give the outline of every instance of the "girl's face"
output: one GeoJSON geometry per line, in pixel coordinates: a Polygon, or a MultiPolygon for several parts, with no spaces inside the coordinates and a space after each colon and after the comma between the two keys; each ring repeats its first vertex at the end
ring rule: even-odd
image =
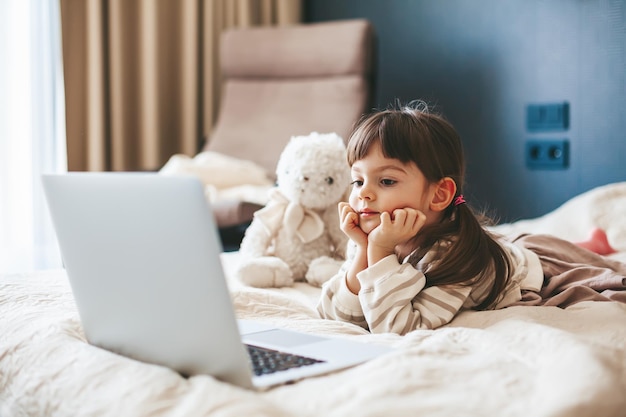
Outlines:
{"type": "Polygon", "coordinates": [[[360,228],[368,234],[380,224],[380,213],[387,212],[391,214],[393,220],[393,210],[401,208],[412,208],[422,211],[427,217],[426,224],[431,224],[439,213],[431,211],[429,207],[435,192],[436,184],[430,184],[415,163],[403,163],[397,159],[387,158],[383,155],[380,144],[375,143],[364,158],[356,161],[351,167],[352,177],[352,188],[349,200],[350,206],[359,216],[360,228]]]}

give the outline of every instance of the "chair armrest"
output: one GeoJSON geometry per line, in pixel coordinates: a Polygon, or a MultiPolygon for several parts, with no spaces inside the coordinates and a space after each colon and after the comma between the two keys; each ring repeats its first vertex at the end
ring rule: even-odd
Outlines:
{"type": "Polygon", "coordinates": [[[225,228],[240,225],[244,223],[248,223],[252,220],[254,212],[264,207],[261,205],[256,203],[237,200],[231,199],[233,200],[221,200],[217,201],[212,204],[213,212],[216,219],[216,222],[219,228],[225,228]]]}

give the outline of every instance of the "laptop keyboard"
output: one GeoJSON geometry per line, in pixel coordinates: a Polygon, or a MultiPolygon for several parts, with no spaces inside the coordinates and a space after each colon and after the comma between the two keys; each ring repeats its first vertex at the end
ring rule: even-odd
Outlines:
{"type": "Polygon", "coordinates": [[[254,375],[258,376],[299,367],[311,365],[317,363],[321,363],[322,361],[306,357],[278,351],[251,345],[246,345],[252,362],[254,375]]]}

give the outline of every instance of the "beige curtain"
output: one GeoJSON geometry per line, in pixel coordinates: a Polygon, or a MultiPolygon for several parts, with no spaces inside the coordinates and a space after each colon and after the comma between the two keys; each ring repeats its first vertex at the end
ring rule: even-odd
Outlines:
{"type": "Polygon", "coordinates": [[[219,93],[218,41],[220,33],[226,28],[265,25],[286,25],[301,22],[301,0],[60,0],[65,84],[68,167],[69,171],[130,171],[159,169],[175,152],[195,156],[209,135],[218,113],[219,93]]]}

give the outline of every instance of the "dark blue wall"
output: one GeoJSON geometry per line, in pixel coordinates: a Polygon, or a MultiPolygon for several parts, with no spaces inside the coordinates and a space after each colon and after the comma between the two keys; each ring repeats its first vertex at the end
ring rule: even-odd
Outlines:
{"type": "Polygon", "coordinates": [[[626,1],[593,0],[309,0],[305,4],[305,19],[310,22],[361,17],[371,20],[376,28],[378,39],[377,107],[386,107],[397,98],[405,101],[421,97],[436,105],[458,129],[464,141],[468,163],[466,194],[475,206],[488,209],[503,221],[539,216],[554,209],[570,198],[596,186],[626,179],[626,1]],[[525,144],[528,139],[570,139],[570,164],[566,170],[529,170],[525,164],[525,144]],[[526,105],[530,103],[549,103],[568,101],[570,109],[570,127],[564,132],[534,133],[526,129],[526,105]]]}

